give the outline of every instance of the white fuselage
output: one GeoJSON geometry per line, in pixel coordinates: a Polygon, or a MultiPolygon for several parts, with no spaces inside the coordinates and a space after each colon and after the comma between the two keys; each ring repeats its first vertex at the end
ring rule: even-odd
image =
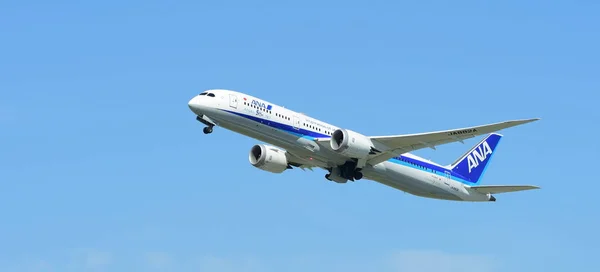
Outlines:
{"type": "MultiPolygon", "coordinates": [[[[326,137],[339,128],[332,125],[252,96],[237,92],[226,90],[209,90],[214,96],[203,95],[194,97],[189,103],[191,110],[207,122],[247,136],[282,148],[293,154],[301,161],[308,162],[312,165],[323,168],[343,164],[346,158],[332,150],[319,146],[312,138],[317,137],[326,137]]],[[[445,167],[423,159],[409,153],[372,166],[367,164],[362,170],[364,177],[406,192],[418,196],[440,199],[466,201],[490,201],[490,195],[478,193],[467,185],[453,179],[449,173],[449,169],[445,172],[445,167]]]]}

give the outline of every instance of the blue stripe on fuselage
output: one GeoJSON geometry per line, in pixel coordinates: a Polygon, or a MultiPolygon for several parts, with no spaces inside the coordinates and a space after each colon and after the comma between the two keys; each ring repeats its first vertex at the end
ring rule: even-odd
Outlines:
{"type": "Polygon", "coordinates": [[[427,162],[412,158],[404,156],[399,156],[391,159],[388,161],[422,171],[431,173],[435,174],[439,176],[446,177],[445,171],[451,174],[449,178],[456,181],[467,184],[471,184],[474,183],[454,172],[449,169],[438,166],[427,162]]]}
{"type": "MultiPolygon", "coordinates": [[[[473,182],[462,176],[448,169],[420,160],[403,156],[400,156],[389,159],[388,161],[415,169],[435,174],[444,177],[446,176],[445,172],[450,172],[450,178],[459,182],[467,184],[473,184],[473,182]]],[[[302,128],[298,128],[285,124],[237,112],[226,110],[223,111],[243,117],[270,127],[275,128],[294,135],[307,138],[313,137],[322,138],[329,138],[332,136],[308,130],[302,128]]]]}

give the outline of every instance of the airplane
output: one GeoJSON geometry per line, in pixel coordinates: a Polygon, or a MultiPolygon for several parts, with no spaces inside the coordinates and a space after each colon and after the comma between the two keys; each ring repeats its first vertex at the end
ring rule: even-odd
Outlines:
{"type": "Polygon", "coordinates": [[[249,163],[258,169],[279,174],[289,169],[323,169],[327,171],[325,179],[338,183],[366,179],[378,182],[416,196],[444,200],[478,202],[496,201],[494,194],[513,192],[541,188],[533,185],[481,185],[481,180],[503,135],[494,132],[507,128],[539,120],[539,118],[508,121],[464,128],[422,133],[382,136],[366,136],[346,128],[340,128],[335,126],[256,97],[236,91],[223,89],[209,89],[193,97],[188,103],[188,107],[196,116],[196,120],[205,125],[203,132],[210,135],[216,126],[256,139],[268,144],[256,144],[249,149],[249,163]],[[433,148],[445,144],[462,141],[484,134],[488,135],[450,165],[437,164],[408,152],[424,148],[433,148]]]}

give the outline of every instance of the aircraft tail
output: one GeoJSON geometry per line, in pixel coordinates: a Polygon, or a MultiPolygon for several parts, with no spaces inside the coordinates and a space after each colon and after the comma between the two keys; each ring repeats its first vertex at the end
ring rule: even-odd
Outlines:
{"type": "Polygon", "coordinates": [[[478,185],[493,155],[498,144],[502,137],[502,135],[495,133],[491,133],[470,150],[464,154],[457,160],[448,167],[452,170],[452,172],[462,176],[465,180],[470,181],[471,185],[478,185]]]}

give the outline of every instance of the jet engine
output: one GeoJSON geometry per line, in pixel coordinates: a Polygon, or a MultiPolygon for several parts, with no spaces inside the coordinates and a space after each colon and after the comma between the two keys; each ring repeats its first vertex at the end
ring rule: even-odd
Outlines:
{"type": "Polygon", "coordinates": [[[353,131],[345,129],[338,129],[333,132],[330,142],[330,145],[333,150],[343,155],[354,158],[360,158],[358,159],[366,158],[370,154],[374,154],[374,150],[373,145],[370,139],[363,135],[353,131]]]}
{"type": "Polygon", "coordinates": [[[252,147],[249,153],[249,161],[253,166],[266,171],[274,173],[281,173],[287,169],[291,168],[288,164],[286,156],[286,151],[280,149],[275,147],[259,144],[252,147]]]}

